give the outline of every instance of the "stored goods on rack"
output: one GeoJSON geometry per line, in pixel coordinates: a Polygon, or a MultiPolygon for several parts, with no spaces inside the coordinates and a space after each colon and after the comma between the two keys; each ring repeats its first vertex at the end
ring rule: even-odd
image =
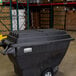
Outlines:
{"type": "Polygon", "coordinates": [[[51,17],[50,12],[50,8],[42,8],[40,11],[40,27],[45,29],[50,28],[50,26],[51,22],[49,21],[51,21],[50,17],[51,19],[50,15],[51,17]]]}
{"type": "Polygon", "coordinates": [[[70,2],[76,1],[76,0],[65,0],[68,1],[72,1],[70,2]]]}
{"type": "Polygon", "coordinates": [[[71,10],[68,10],[66,14],[66,29],[69,30],[76,30],[76,9],[75,11],[71,10]]]}
{"type": "Polygon", "coordinates": [[[1,6],[0,7],[0,33],[4,35],[8,34],[11,27],[10,12],[10,7],[6,6],[7,7],[1,6]]]}
{"type": "Polygon", "coordinates": [[[63,6],[56,6],[52,7],[54,8],[54,28],[59,29],[64,29],[65,21],[66,20],[65,17],[66,14],[65,9],[67,7],[63,6]]]}

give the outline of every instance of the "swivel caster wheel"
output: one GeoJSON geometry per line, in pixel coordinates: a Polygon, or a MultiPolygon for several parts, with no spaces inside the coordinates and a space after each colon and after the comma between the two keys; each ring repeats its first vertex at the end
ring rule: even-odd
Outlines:
{"type": "Polygon", "coordinates": [[[53,76],[53,71],[50,69],[46,69],[42,74],[42,76],[53,76]]]}

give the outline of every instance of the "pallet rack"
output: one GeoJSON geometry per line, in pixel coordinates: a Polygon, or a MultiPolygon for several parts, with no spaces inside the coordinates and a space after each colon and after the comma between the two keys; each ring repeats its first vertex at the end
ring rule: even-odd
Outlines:
{"type": "MultiPolygon", "coordinates": [[[[76,5],[76,2],[66,2],[62,3],[62,2],[57,3],[53,3],[53,1],[50,2],[52,3],[41,4],[31,3],[33,4],[29,3],[29,0],[27,0],[27,3],[23,2],[24,3],[18,3],[18,0],[15,1],[17,2],[12,2],[12,0],[9,1],[11,2],[3,2],[3,5],[7,5],[10,6],[10,12],[11,26],[11,31],[13,31],[12,18],[12,6],[15,5],[16,6],[17,14],[17,29],[19,32],[19,13],[18,12],[19,6],[24,6],[22,7],[27,8],[27,29],[31,28],[30,27],[29,21],[31,20],[29,20],[30,16],[29,18],[30,9],[28,9],[32,6],[38,6],[38,7],[42,6],[46,6],[50,7],[51,12],[50,15],[51,13],[51,18],[50,22],[51,22],[50,26],[52,29],[53,25],[53,17],[54,19],[53,12],[54,14],[53,9],[53,7],[56,6],[65,6],[72,5],[76,5]]],[[[66,29],[66,19],[65,17],[64,24],[64,29],[66,29]]],[[[5,25],[4,26],[8,29],[5,25]]],[[[66,15],[65,16],[66,18],[66,15]]]]}

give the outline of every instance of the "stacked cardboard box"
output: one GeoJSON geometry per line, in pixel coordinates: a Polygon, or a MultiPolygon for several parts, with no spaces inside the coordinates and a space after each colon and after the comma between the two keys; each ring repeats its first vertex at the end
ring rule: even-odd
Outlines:
{"type": "Polygon", "coordinates": [[[76,0],[65,0],[68,1],[73,2],[74,1],[75,3],[76,0]]]}
{"type": "Polygon", "coordinates": [[[2,0],[2,2],[9,2],[11,0],[2,0]]]}
{"type": "Polygon", "coordinates": [[[40,11],[40,27],[43,28],[49,28],[50,24],[50,8],[42,8],[40,11]]]}
{"type": "Polygon", "coordinates": [[[44,0],[41,2],[45,3],[49,3],[51,1],[49,0],[44,0]]]}
{"type": "Polygon", "coordinates": [[[57,3],[60,2],[65,2],[67,0],[54,0],[52,1],[57,3]]]}
{"type": "MultiPolygon", "coordinates": [[[[29,0],[29,3],[46,3],[50,2],[50,0],[29,0]]],[[[18,0],[19,3],[23,2],[21,3],[25,2],[26,4],[27,0],[18,0]]],[[[17,0],[12,0],[14,2],[17,0]]],[[[5,1],[6,1],[7,0],[5,0],[5,1]]]]}
{"type": "Polygon", "coordinates": [[[69,30],[76,30],[76,11],[70,10],[67,12],[66,21],[66,29],[69,30]]]}
{"type": "Polygon", "coordinates": [[[12,2],[16,2],[16,0],[12,0],[12,2]]]}
{"type": "Polygon", "coordinates": [[[49,28],[50,24],[50,8],[42,8],[38,10],[36,9],[33,10],[35,11],[31,11],[31,27],[34,28],[49,28]]]}
{"type": "Polygon", "coordinates": [[[64,25],[65,17],[65,7],[63,6],[56,7],[55,5],[54,10],[54,28],[59,29],[64,29],[64,25]]]}
{"type": "Polygon", "coordinates": [[[39,17],[39,11],[35,10],[33,11],[31,11],[31,28],[35,28],[33,29],[38,28],[40,28],[40,25],[39,22],[40,24],[39,20],[40,22],[39,17]]]}
{"type": "Polygon", "coordinates": [[[8,34],[10,32],[7,30],[10,30],[10,11],[9,7],[4,7],[0,6],[0,33],[3,34],[8,34]]]}
{"type": "MultiPolygon", "coordinates": [[[[19,3],[23,2],[21,3],[26,3],[28,1],[26,0],[18,0],[19,3]]],[[[15,1],[16,0],[14,0],[14,1],[15,1]]]]}
{"type": "MultiPolygon", "coordinates": [[[[42,3],[42,0],[29,0],[29,3],[42,3]]],[[[26,0],[18,0],[19,3],[26,3],[28,1],[26,0]]],[[[17,0],[12,0],[14,2],[17,0]]]]}
{"type": "Polygon", "coordinates": [[[30,3],[42,3],[42,0],[29,0],[30,3]]]}

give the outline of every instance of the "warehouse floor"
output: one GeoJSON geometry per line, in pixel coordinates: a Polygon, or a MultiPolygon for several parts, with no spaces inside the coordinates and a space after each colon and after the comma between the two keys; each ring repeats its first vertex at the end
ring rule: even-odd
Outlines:
{"type": "MultiPolygon", "coordinates": [[[[60,67],[59,71],[56,76],[76,76],[76,40],[74,41],[72,41],[69,48],[67,53],[60,66],[60,67]]],[[[16,76],[14,73],[12,64],[9,60],[7,56],[4,56],[0,55],[0,76],[16,76]]],[[[67,33],[71,34],[72,37],[76,39],[76,32],[71,32],[71,31],[67,33]]]]}

